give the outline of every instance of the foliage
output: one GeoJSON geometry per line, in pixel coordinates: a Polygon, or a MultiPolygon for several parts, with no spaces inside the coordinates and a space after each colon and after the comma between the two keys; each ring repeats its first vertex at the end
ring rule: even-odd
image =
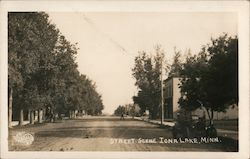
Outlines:
{"type": "Polygon", "coordinates": [[[114,112],[114,115],[119,116],[121,116],[121,114],[126,114],[133,117],[136,116],[140,116],[140,110],[139,106],[138,106],[135,104],[126,104],[124,105],[119,105],[114,112]]]}
{"type": "Polygon", "coordinates": [[[122,116],[120,115],[125,114],[125,106],[122,106],[120,104],[114,112],[114,115],[118,116],[122,116]]]}
{"type": "Polygon", "coordinates": [[[201,52],[197,55],[187,57],[186,61],[183,65],[183,69],[181,72],[182,77],[181,84],[180,88],[181,88],[182,95],[179,101],[181,107],[188,110],[194,110],[199,107],[204,107],[206,110],[210,119],[212,120],[214,111],[222,112],[226,110],[231,104],[238,104],[238,37],[229,37],[225,34],[216,39],[211,39],[211,43],[203,47],[201,52]]]}
{"type": "Polygon", "coordinates": [[[97,114],[101,114],[103,107],[101,96],[97,93],[96,88],[92,81],[88,79],[85,75],[81,75],[77,69],[77,65],[75,61],[75,57],[78,49],[75,44],[71,44],[59,31],[56,26],[50,23],[48,14],[41,12],[10,12],[8,16],[8,72],[9,90],[13,89],[13,108],[16,112],[20,109],[32,109],[34,110],[48,107],[48,106],[52,108],[54,112],[61,113],[66,113],[67,111],[76,109],[88,111],[91,115],[97,114]]]}
{"type": "Polygon", "coordinates": [[[135,65],[133,69],[132,68],[133,75],[136,81],[135,85],[138,87],[139,91],[138,90],[138,95],[133,97],[134,103],[138,104],[142,110],[144,110],[148,109],[150,113],[150,117],[154,119],[157,118],[158,114],[158,110],[160,105],[161,93],[160,94],[161,86],[161,70],[162,62],[164,58],[163,50],[158,46],[155,50],[156,53],[155,56],[150,56],[145,52],[139,52],[139,54],[135,59],[135,65]]]}
{"type": "MultiPolygon", "coordinates": [[[[29,108],[38,108],[41,104],[46,98],[41,95],[41,89],[46,90],[45,82],[43,74],[40,75],[40,73],[44,73],[51,68],[49,59],[50,61],[52,55],[50,53],[54,46],[57,41],[58,30],[56,30],[54,25],[49,24],[48,19],[48,15],[44,13],[37,13],[33,12],[25,13],[14,13],[10,12],[8,15],[8,51],[9,73],[8,71],[9,88],[14,89],[14,97],[15,103],[14,107],[18,107],[22,110],[25,104],[29,108]]],[[[44,95],[48,93],[44,91],[44,95]]]]}
{"type": "Polygon", "coordinates": [[[175,48],[174,54],[173,61],[170,67],[166,69],[170,69],[168,71],[168,78],[176,77],[180,77],[180,76],[182,69],[182,64],[183,66],[181,59],[181,53],[180,51],[176,51],[176,50],[175,48]]]}

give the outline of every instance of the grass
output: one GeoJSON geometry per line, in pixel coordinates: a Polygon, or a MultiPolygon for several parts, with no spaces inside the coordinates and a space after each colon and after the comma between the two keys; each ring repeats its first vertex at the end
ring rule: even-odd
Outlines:
{"type": "Polygon", "coordinates": [[[223,129],[228,130],[238,131],[238,119],[233,119],[229,120],[214,120],[214,126],[219,129],[223,129]]]}

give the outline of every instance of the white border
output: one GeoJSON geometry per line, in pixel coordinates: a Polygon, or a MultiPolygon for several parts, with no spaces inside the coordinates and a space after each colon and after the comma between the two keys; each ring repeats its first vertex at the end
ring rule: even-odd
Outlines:
{"type": "Polygon", "coordinates": [[[1,94],[0,98],[1,122],[1,158],[81,158],[184,158],[201,158],[225,158],[229,159],[234,158],[249,158],[249,2],[247,1],[62,1],[56,0],[58,1],[0,1],[0,69],[1,73],[0,80],[0,88],[1,94]],[[7,101],[8,94],[7,93],[7,15],[7,11],[39,11],[70,12],[74,11],[85,12],[96,11],[119,12],[238,12],[238,25],[239,47],[239,128],[239,152],[159,152],[39,152],[8,152],[7,139],[8,134],[7,101]]]}

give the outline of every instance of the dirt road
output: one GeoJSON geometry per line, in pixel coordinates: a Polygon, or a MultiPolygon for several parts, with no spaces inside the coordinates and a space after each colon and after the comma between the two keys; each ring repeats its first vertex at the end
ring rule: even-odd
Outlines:
{"type": "Polygon", "coordinates": [[[9,150],[20,151],[91,151],[227,151],[223,145],[219,142],[211,143],[173,143],[172,136],[170,128],[161,128],[157,125],[130,119],[121,120],[117,117],[91,117],[89,118],[70,120],[65,120],[52,123],[36,124],[32,126],[16,127],[9,130],[10,137],[9,144],[9,150]],[[34,138],[32,145],[23,145],[15,141],[14,138],[19,132],[25,132],[31,134],[34,138]]]}

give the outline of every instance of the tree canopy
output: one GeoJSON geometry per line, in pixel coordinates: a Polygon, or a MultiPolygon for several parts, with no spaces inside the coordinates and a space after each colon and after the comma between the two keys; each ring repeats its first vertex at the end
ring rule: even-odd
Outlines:
{"type": "Polygon", "coordinates": [[[229,37],[226,33],[216,39],[211,39],[211,43],[210,43],[203,47],[201,52],[197,55],[187,57],[186,61],[183,65],[183,69],[181,72],[181,76],[182,78],[180,88],[181,88],[182,96],[179,100],[179,103],[182,108],[189,110],[194,110],[199,107],[203,107],[207,110],[209,118],[213,119],[213,111],[223,112],[232,104],[238,105],[238,37],[229,37]]]}
{"type": "Polygon", "coordinates": [[[101,96],[96,90],[95,84],[85,75],[79,73],[75,60],[78,49],[76,44],[71,44],[49,20],[48,14],[41,12],[10,12],[8,15],[8,70],[9,92],[9,97],[13,95],[13,108],[16,112],[20,109],[30,109],[32,110],[45,108],[49,106],[56,112],[60,112],[64,113],[73,109],[85,110],[91,114],[100,114],[103,108],[101,96]]]}
{"type": "Polygon", "coordinates": [[[133,75],[136,80],[136,81],[135,85],[138,87],[139,91],[138,90],[138,95],[133,97],[134,102],[139,105],[141,109],[145,111],[147,109],[148,109],[150,113],[150,117],[154,119],[155,117],[156,119],[159,114],[160,103],[161,95],[161,74],[162,62],[164,58],[164,54],[162,49],[159,46],[155,48],[155,56],[151,55],[152,56],[149,55],[145,52],[139,52],[139,54],[135,59],[135,65],[133,69],[132,68],[133,75]]]}
{"type": "MultiPolygon", "coordinates": [[[[189,49],[185,60],[182,59],[182,55],[180,51],[174,51],[173,61],[171,65],[164,65],[164,68],[167,72],[167,78],[179,77],[180,83],[179,87],[181,91],[181,96],[179,100],[179,107],[189,111],[195,110],[198,108],[205,108],[210,119],[213,119],[213,111],[222,112],[227,110],[230,106],[238,104],[238,40],[237,36],[231,37],[226,34],[224,34],[215,39],[212,38],[210,43],[204,45],[199,53],[192,55],[189,49]]],[[[132,68],[133,75],[136,81],[135,85],[138,89],[137,95],[133,97],[134,103],[138,104],[142,111],[149,110],[151,117],[156,118],[159,114],[160,98],[160,87],[161,61],[164,57],[163,51],[157,46],[155,56],[147,54],[146,52],[139,52],[139,55],[135,59],[135,64],[133,70],[132,68]]]]}

